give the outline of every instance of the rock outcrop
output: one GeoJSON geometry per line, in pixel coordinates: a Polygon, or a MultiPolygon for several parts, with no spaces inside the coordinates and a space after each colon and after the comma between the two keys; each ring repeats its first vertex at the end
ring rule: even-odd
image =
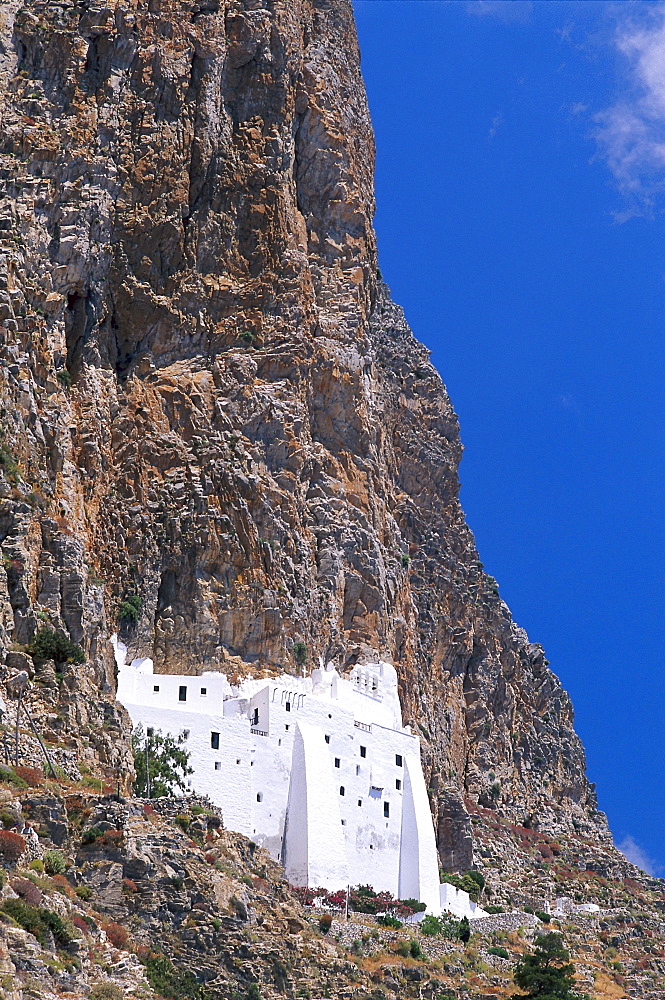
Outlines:
{"type": "Polygon", "coordinates": [[[607,841],[607,827],[585,775],[584,749],[574,731],[570,701],[538,647],[516,624],[483,568],[458,500],[459,427],[443,383],[378,276],[373,228],[373,142],[349,0],[82,0],[78,3],[11,0],[0,14],[0,467],[0,640],[6,653],[25,655],[37,628],[56,628],[84,650],[86,663],[61,670],[36,659],[35,710],[44,729],[99,763],[108,780],[127,763],[127,721],[113,703],[114,676],[109,636],[118,623],[132,654],[153,656],[158,671],[194,672],[217,667],[233,674],[298,668],[292,647],[348,668],[374,651],[397,665],[406,720],[419,727],[443,863],[451,868],[471,865],[473,837],[468,807],[478,805],[533,829],[572,830],[607,841]]]}

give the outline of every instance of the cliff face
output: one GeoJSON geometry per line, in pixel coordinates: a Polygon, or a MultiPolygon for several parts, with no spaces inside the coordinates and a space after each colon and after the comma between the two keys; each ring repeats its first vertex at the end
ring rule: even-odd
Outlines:
{"type": "Polygon", "coordinates": [[[348,0],[111,0],[105,4],[11,0],[0,15],[0,183],[1,495],[0,639],[8,656],[7,674],[30,663],[23,651],[38,625],[52,624],[84,647],[88,663],[67,669],[60,687],[36,685],[42,724],[87,753],[109,767],[128,730],[114,706],[110,636],[121,599],[140,596],[139,621],[121,626],[133,654],[150,655],[165,672],[296,670],[292,645],[304,642],[311,660],[333,658],[341,669],[378,653],[395,661],[407,720],[420,727],[443,864],[468,868],[473,840],[467,807],[478,804],[542,829],[571,828],[607,840],[606,820],[597,811],[568,697],[485,575],[458,501],[459,428],[445,387],[377,276],[372,184],[373,142],[348,0]]]}

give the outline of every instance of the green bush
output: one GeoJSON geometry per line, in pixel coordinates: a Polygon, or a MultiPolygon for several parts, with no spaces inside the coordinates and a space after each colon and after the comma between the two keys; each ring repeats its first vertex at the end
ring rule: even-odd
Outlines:
{"type": "Polygon", "coordinates": [[[298,641],[293,644],[292,653],[295,661],[297,665],[302,666],[306,664],[308,656],[308,650],[306,645],[303,641],[298,641]]]}
{"type": "Polygon", "coordinates": [[[247,991],[247,1000],[261,1000],[261,996],[259,987],[257,983],[253,982],[248,985],[247,991]]]}
{"type": "Polygon", "coordinates": [[[239,335],[240,339],[248,346],[252,346],[257,340],[257,335],[253,332],[249,330],[243,330],[239,335]]]}
{"type": "Polygon", "coordinates": [[[29,863],[28,867],[30,870],[42,873],[45,870],[43,861],[40,859],[35,859],[29,863]]]}
{"type": "Polygon", "coordinates": [[[118,618],[120,622],[127,624],[136,624],[139,618],[142,605],[142,599],[137,595],[128,595],[120,604],[118,612],[118,618]]]}
{"type": "Polygon", "coordinates": [[[93,895],[93,890],[88,886],[84,884],[78,886],[75,890],[77,897],[85,901],[89,901],[93,895]]]}
{"type": "Polygon", "coordinates": [[[536,916],[542,923],[549,924],[551,920],[551,917],[549,913],[542,911],[535,911],[536,916]]]}
{"type": "Polygon", "coordinates": [[[498,946],[494,946],[489,948],[488,949],[488,954],[497,956],[506,959],[511,958],[508,952],[505,948],[498,946]]]}
{"type": "Polygon", "coordinates": [[[162,955],[152,955],[145,961],[146,975],[153,990],[166,1000],[197,1000],[201,995],[201,989],[194,975],[187,970],[177,969],[169,959],[162,955]]]}
{"type": "Polygon", "coordinates": [[[51,628],[44,626],[37,630],[28,647],[30,655],[39,659],[51,659],[60,664],[64,663],[81,664],[85,662],[85,654],[81,647],[73,642],[65,636],[51,628]]]}
{"type": "Polygon", "coordinates": [[[424,955],[421,948],[420,944],[418,940],[414,938],[410,940],[409,947],[409,953],[411,958],[420,960],[424,959],[424,955]]]}
{"type": "Polygon", "coordinates": [[[4,446],[0,446],[0,465],[9,481],[16,484],[21,477],[19,465],[11,454],[4,446]]]}
{"type": "Polygon", "coordinates": [[[400,940],[397,945],[396,949],[396,953],[402,957],[406,958],[410,957],[410,949],[409,942],[402,940],[400,940]]]}
{"type": "Polygon", "coordinates": [[[401,561],[402,565],[404,568],[408,568],[410,564],[410,557],[408,554],[404,553],[401,556],[401,561]]]}
{"type": "Polygon", "coordinates": [[[10,899],[3,902],[0,908],[14,920],[17,924],[37,938],[42,945],[46,943],[48,931],[51,931],[57,945],[64,947],[73,941],[71,933],[59,915],[43,907],[32,906],[18,899],[10,899]]]}
{"type": "Polygon", "coordinates": [[[428,936],[434,936],[442,934],[444,925],[442,920],[439,918],[428,913],[421,922],[419,928],[422,933],[428,936]]]}
{"type": "Polygon", "coordinates": [[[459,937],[462,942],[466,943],[469,941],[471,934],[470,924],[467,917],[463,917],[460,921],[459,926],[459,937]]]}
{"type": "Polygon", "coordinates": [[[483,907],[487,913],[492,914],[496,914],[505,912],[503,907],[496,905],[488,904],[483,907]]]}
{"type": "Polygon", "coordinates": [[[44,869],[47,874],[52,876],[63,874],[67,867],[67,862],[63,855],[58,850],[49,850],[45,852],[43,859],[44,869]]]}
{"type": "Polygon", "coordinates": [[[61,385],[66,389],[71,388],[72,380],[70,372],[65,368],[60,368],[56,370],[56,376],[61,385]]]}
{"type": "Polygon", "coordinates": [[[401,921],[395,917],[389,914],[378,915],[376,919],[378,925],[395,929],[400,929],[403,925],[401,921]]]}

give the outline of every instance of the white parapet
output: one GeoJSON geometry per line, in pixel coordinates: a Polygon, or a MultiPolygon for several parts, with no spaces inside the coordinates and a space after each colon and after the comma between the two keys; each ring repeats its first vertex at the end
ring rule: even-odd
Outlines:
{"type": "Polygon", "coordinates": [[[432,913],[440,913],[438,863],[432,819],[421,764],[418,738],[402,722],[395,667],[384,661],[354,667],[348,679],[340,676],[331,664],[317,668],[308,679],[285,674],[268,678],[248,678],[233,687],[219,671],[190,676],[155,674],[150,658],[126,663],[126,648],[116,640],[114,644],[118,669],[118,697],[136,725],[185,736],[193,772],[189,785],[221,806],[226,827],[247,836],[285,863],[290,882],[335,890],[363,883],[401,898],[419,898],[432,913]]]}
{"type": "Polygon", "coordinates": [[[450,913],[459,918],[466,917],[470,920],[489,915],[478,904],[471,899],[468,893],[448,883],[440,883],[440,906],[442,911],[450,913]]]}

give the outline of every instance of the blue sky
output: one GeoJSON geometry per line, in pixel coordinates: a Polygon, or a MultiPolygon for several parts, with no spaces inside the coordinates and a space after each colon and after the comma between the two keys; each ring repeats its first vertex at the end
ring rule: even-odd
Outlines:
{"type": "Polygon", "coordinates": [[[588,770],[618,843],[655,873],[665,875],[664,662],[665,337],[665,5],[656,3],[388,0],[355,0],[363,68],[377,140],[377,226],[381,270],[419,339],[428,346],[460,416],[465,453],[461,468],[462,501],[487,571],[496,577],[516,620],[546,649],[551,665],[573,697],[577,727],[587,750],[588,770]]]}

